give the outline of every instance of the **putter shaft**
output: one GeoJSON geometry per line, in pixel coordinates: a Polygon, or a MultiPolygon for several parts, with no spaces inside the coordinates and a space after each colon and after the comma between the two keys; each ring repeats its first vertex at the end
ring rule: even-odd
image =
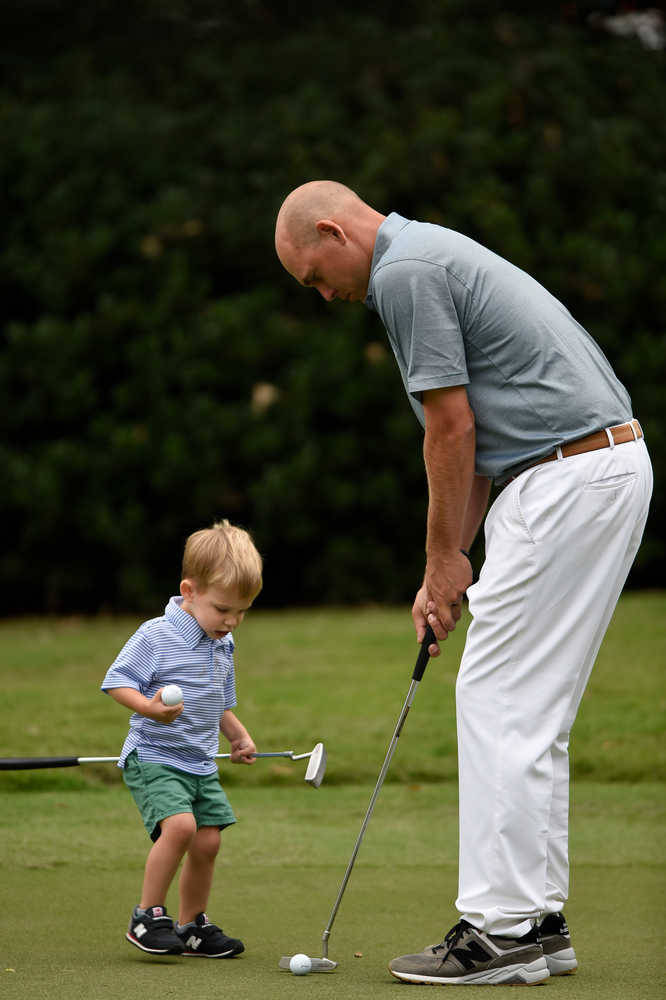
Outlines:
{"type": "Polygon", "coordinates": [[[375,804],[391,762],[404,724],[429,658],[428,647],[438,641],[429,625],[424,637],[414,670],[408,693],[398,719],[373,793],[362,824],[327,924],[322,936],[322,950],[324,959],[328,959],[328,942],[333,924],[353,868],[366,829],[373,812],[375,804]]]}

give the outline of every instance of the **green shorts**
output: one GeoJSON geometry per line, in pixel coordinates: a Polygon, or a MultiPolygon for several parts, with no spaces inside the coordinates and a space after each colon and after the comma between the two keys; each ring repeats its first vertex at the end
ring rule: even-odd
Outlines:
{"type": "Polygon", "coordinates": [[[137,804],[147,831],[154,842],[159,838],[161,821],[171,815],[188,812],[193,814],[198,828],[205,826],[218,826],[221,830],[237,821],[217,774],[200,776],[168,766],[139,760],[136,749],[127,756],[123,770],[123,778],[137,804]]]}

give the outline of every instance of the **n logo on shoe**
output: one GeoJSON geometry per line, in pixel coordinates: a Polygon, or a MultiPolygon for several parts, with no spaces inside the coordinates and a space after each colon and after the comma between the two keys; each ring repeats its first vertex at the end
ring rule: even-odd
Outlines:
{"type": "Polygon", "coordinates": [[[187,940],[186,947],[194,951],[198,949],[201,944],[203,939],[192,934],[187,940]]]}
{"type": "Polygon", "coordinates": [[[486,963],[494,957],[489,953],[475,940],[471,940],[462,947],[452,949],[451,953],[463,966],[467,970],[474,968],[475,963],[486,963]]]}

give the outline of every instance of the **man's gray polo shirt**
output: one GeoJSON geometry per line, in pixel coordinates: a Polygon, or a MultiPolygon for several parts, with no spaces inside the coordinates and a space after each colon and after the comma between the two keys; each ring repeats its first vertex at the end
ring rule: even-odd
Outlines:
{"type": "Polygon", "coordinates": [[[378,312],[386,328],[411,405],[423,426],[424,418],[421,393],[428,389],[465,385],[476,422],[476,474],[499,479],[530,460],[545,455],[557,445],[631,419],[631,400],[596,343],[559,301],[529,275],[471,239],[440,226],[410,221],[393,212],[380,226],[374,250],[366,305],[378,312]]]}

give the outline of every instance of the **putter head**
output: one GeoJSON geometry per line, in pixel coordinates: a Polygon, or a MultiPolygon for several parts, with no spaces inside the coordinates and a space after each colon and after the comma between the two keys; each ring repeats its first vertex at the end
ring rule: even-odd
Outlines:
{"type": "MultiPolygon", "coordinates": [[[[312,962],[311,972],[333,972],[337,967],[337,963],[327,958],[319,958],[311,957],[311,964],[312,962]]],[[[290,971],[289,965],[291,956],[283,956],[278,963],[280,969],[286,971],[290,971]]]]}
{"type": "Polygon", "coordinates": [[[324,744],[319,741],[315,746],[310,756],[304,780],[313,787],[318,788],[321,784],[325,774],[327,762],[327,757],[324,744]]]}

